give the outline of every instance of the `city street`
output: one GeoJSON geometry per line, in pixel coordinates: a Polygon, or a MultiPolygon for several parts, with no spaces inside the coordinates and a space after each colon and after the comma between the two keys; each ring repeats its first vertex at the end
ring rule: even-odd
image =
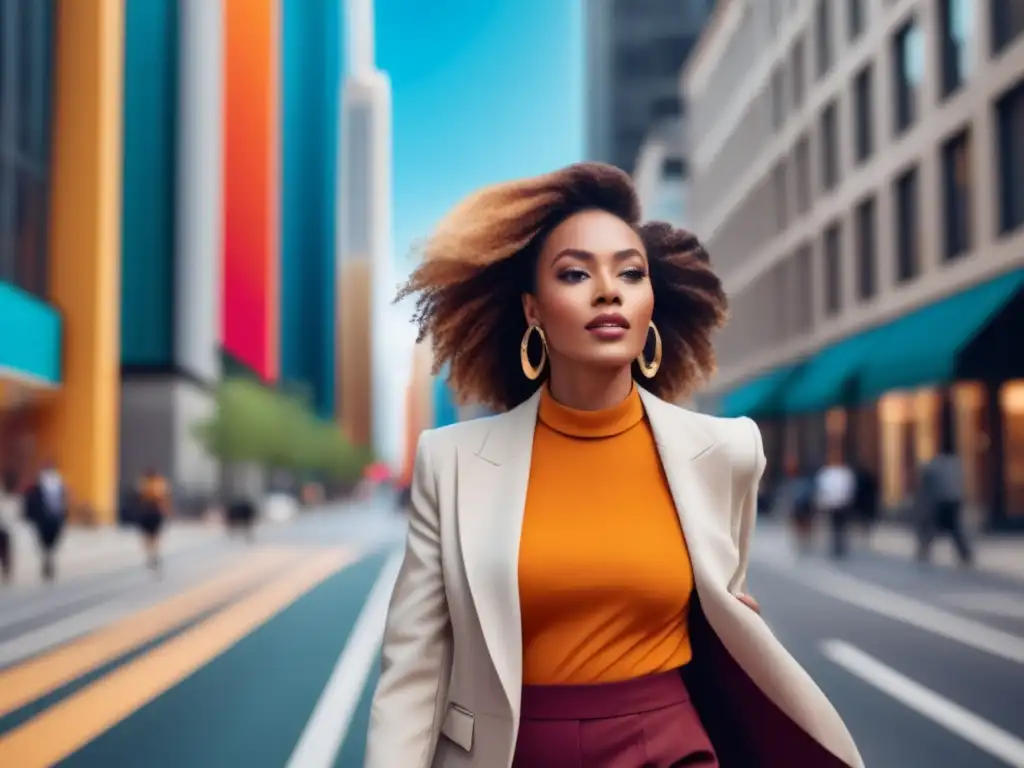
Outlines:
{"type": "MultiPolygon", "coordinates": [[[[27,585],[0,592],[0,765],[18,768],[49,766],[179,768],[360,766],[384,612],[400,555],[403,519],[387,511],[352,508],[262,528],[254,545],[218,535],[172,551],[161,579],[124,562],[109,570],[94,561],[94,571],[52,586],[27,585]]],[[[1024,581],[988,573],[965,573],[942,565],[926,570],[891,555],[855,551],[849,562],[837,567],[815,556],[794,563],[784,531],[769,523],[759,529],[750,586],[761,602],[766,620],[835,702],[855,735],[869,768],[980,768],[1024,765],[1024,581]]]]}

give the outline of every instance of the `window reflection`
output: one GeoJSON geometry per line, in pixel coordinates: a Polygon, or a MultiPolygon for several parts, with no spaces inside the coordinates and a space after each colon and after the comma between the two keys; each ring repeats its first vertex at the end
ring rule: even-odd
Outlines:
{"type": "Polygon", "coordinates": [[[917,119],[919,110],[920,90],[924,75],[925,65],[923,33],[915,20],[911,20],[896,33],[893,43],[893,62],[895,103],[895,130],[898,135],[913,125],[917,119]]]}
{"type": "Polygon", "coordinates": [[[37,295],[44,295],[46,286],[45,264],[48,214],[48,175],[50,130],[54,0],[34,0],[30,2],[0,2],[0,280],[11,282],[37,295]]]}
{"type": "Polygon", "coordinates": [[[941,0],[939,8],[940,38],[940,50],[942,65],[942,85],[943,95],[948,95],[958,90],[967,80],[970,70],[971,44],[974,32],[973,25],[974,18],[970,0],[941,0]]]}

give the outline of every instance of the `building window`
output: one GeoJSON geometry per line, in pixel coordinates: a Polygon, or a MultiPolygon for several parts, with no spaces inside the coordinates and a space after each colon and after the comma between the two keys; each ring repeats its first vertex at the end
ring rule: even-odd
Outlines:
{"type": "Polygon", "coordinates": [[[805,134],[797,142],[794,152],[794,169],[795,175],[796,209],[797,214],[804,214],[810,209],[811,201],[810,154],[809,138],[805,134]]]}
{"type": "Polygon", "coordinates": [[[944,255],[946,260],[952,260],[968,252],[972,246],[972,210],[973,166],[971,152],[971,133],[965,129],[944,143],[941,150],[943,181],[944,221],[944,255]]]}
{"type": "Polygon", "coordinates": [[[867,17],[867,8],[865,0],[846,0],[847,20],[847,30],[848,40],[852,42],[858,39],[865,32],[867,17]]]}
{"type": "Polygon", "coordinates": [[[772,72],[770,90],[772,117],[772,125],[775,130],[780,129],[783,124],[785,118],[784,83],[783,71],[781,65],[772,72]]]}
{"type": "Polygon", "coordinates": [[[865,161],[872,155],[874,142],[873,99],[874,86],[873,81],[873,65],[869,63],[862,68],[855,77],[853,89],[854,121],[854,156],[857,163],[865,161]]]}
{"type": "Polygon", "coordinates": [[[794,265],[795,275],[795,331],[801,334],[809,332],[813,329],[813,304],[811,298],[814,294],[812,276],[812,247],[808,242],[797,248],[794,265]]]}
{"type": "Polygon", "coordinates": [[[837,127],[837,101],[833,100],[826,106],[821,115],[819,127],[820,137],[821,184],[823,191],[828,192],[835,188],[839,181],[839,159],[837,127]]]}
{"type": "Polygon", "coordinates": [[[26,3],[0,3],[0,280],[10,282],[36,295],[45,296],[47,292],[46,256],[49,213],[48,194],[54,0],[39,0],[26,3]]]}
{"type": "Polygon", "coordinates": [[[894,35],[892,52],[893,62],[894,99],[894,130],[896,135],[902,134],[916,122],[920,109],[920,89],[923,76],[924,62],[923,37],[916,20],[911,19],[894,35]]]}
{"type": "Polygon", "coordinates": [[[857,294],[859,300],[863,301],[872,298],[877,291],[877,218],[875,197],[871,196],[861,201],[857,206],[855,212],[855,239],[857,294]]]}
{"type": "Polygon", "coordinates": [[[823,241],[823,265],[825,308],[826,315],[831,316],[838,314],[842,307],[842,277],[841,226],[840,222],[834,222],[825,229],[823,241]]]}
{"type": "Polygon", "coordinates": [[[1005,234],[1024,225],[1024,142],[1020,141],[1024,133],[1024,80],[1022,80],[1005,95],[999,99],[996,106],[998,127],[1000,190],[1000,231],[1005,234]]]}
{"type": "Polygon", "coordinates": [[[788,224],[788,175],[786,162],[784,158],[775,165],[773,171],[773,189],[776,211],[776,224],[778,233],[784,231],[788,224]]]}
{"type": "Polygon", "coordinates": [[[896,281],[902,283],[915,278],[920,271],[919,220],[919,193],[918,172],[916,166],[901,174],[894,184],[896,251],[896,281]]]}
{"type": "Polygon", "coordinates": [[[774,283],[773,296],[775,304],[775,339],[781,341],[788,339],[794,330],[794,316],[791,297],[792,284],[791,279],[791,261],[787,258],[777,263],[770,274],[769,279],[774,283]]]}
{"type": "Polygon", "coordinates": [[[1019,0],[990,0],[991,22],[993,33],[992,47],[994,53],[999,53],[1024,32],[1024,3],[1019,0]]]}
{"type": "Polygon", "coordinates": [[[805,80],[806,66],[804,48],[804,39],[801,37],[796,40],[791,51],[790,59],[791,71],[791,86],[792,102],[794,110],[798,110],[803,104],[805,92],[805,80]]]}
{"type": "Polygon", "coordinates": [[[974,12],[972,6],[976,0],[939,0],[939,35],[942,95],[947,97],[959,90],[967,80],[970,64],[970,42],[973,37],[974,12]]]}
{"type": "Polygon", "coordinates": [[[823,77],[833,65],[832,20],[831,10],[834,0],[817,0],[815,11],[816,63],[816,73],[819,78],[823,77]]]}

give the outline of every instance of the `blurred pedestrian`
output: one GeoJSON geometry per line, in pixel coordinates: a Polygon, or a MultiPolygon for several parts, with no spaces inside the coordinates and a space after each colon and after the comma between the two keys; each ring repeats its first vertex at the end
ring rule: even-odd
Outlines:
{"type": "Polygon", "coordinates": [[[35,529],[40,547],[42,577],[44,581],[52,581],[56,577],[55,552],[58,545],[66,522],[69,504],[68,493],[63,477],[52,460],[46,460],[33,482],[26,491],[24,501],[25,516],[35,529]]]}
{"type": "Polygon", "coordinates": [[[167,480],[154,468],[149,468],[141,477],[137,488],[138,504],[138,524],[142,533],[144,546],[148,567],[156,572],[160,571],[162,564],[160,545],[161,533],[166,519],[171,513],[170,489],[167,480]]]}
{"type": "Polygon", "coordinates": [[[815,509],[815,489],[813,475],[808,471],[793,465],[789,470],[789,478],[784,485],[784,492],[787,499],[798,554],[805,555],[809,553],[813,545],[815,509]]]}
{"type": "Polygon", "coordinates": [[[17,512],[19,505],[19,499],[17,493],[17,475],[12,472],[6,472],[0,482],[0,582],[5,584],[9,583],[13,575],[14,545],[14,531],[17,524],[17,512]]]}
{"type": "Polygon", "coordinates": [[[854,514],[861,528],[866,544],[870,544],[871,536],[878,519],[879,501],[878,481],[875,473],[861,463],[854,468],[856,483],[854,502],[854,514]]]}
{"type": "Polygon", "coordinates": [[[256,504],[247,496],[236,497],[228,506],[227,513],[228,530],[230,534],[239,533],[251,544],[255,538],[255,525],[257,514],[256,504]]]}
{"type": "Polygon", "coordinates": [[[917,502],[919,526],[917,560],[922,563],[930,563],[932,543],[937,535],[944,534],[950,537],[962,566],[970,565],[973,560],[973,552],[964,530],[962,519],[964,495],[964,477],[962,461],[956,452],[950,429],[943,431],[939,453],[922,467],[917,502]]]}
{"type": "Polygon", "coordinates": [[[844,461],[838,448],[834,446],[829,452],[829,459],[826,465],[818,471],[814,481],[815,489],[815,505],[828,521],[830,532],[830,555],[837,560],[843,558],[848,554],[848,528],[852,515],[856,492],[856,476],[852,468],[844,461]]]}

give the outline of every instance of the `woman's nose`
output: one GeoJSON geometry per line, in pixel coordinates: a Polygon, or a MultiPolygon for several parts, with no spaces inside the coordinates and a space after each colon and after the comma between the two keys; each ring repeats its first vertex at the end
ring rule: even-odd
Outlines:
{"type": "Polygon", "coordinates": [[[622,298],[617,282],[613,277],[603,276],[595,280],[594,283],[596,289],[594,301],[595,305],[610,304],[621,304],[622,298]]]}

